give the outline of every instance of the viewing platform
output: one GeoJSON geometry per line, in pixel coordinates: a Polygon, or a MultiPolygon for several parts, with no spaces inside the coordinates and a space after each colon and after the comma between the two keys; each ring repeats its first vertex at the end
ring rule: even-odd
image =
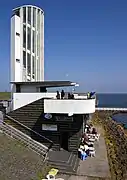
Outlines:
{"type": "Polygon", "coordinates": [[[15,110],[33,102],[40,99],[43,99],[44,103],[44,113],[53,113],[68,114],[72,115],[75,114],[85,114],[94,113],[95,111],[96,98],[87,98],[87,96],[86,95],[82,96],[77,95],[79,94],[74,93],[74,97],[73,99],[69,99],[66,97],[63,99],[57,99],[56,97],[56,93],[47,93],[49,92],[44,93],[38,92],[40,93],[13,93],[13,110],[15,110]]]}
{"type": "Polygon", "coordinates": [[[95,99],[44,99],[44,113],[52,113],[69,114],[71,115],[76,114],[85,114],[94,113],[95,111],[95,99]]]}

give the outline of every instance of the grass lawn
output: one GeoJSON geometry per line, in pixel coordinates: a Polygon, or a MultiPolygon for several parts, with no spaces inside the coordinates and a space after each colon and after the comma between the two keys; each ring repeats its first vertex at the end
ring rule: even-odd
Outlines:
{"type": "Polygon", "coordinates": [[[11,97],[11,92],[0,92],[0,100],[9,100],[11,97]]]}
{"type": "Polygon", "coordinates": [[[41,157],[31,150],[26,147],[26,146],[15,140],[1,133],[0,134],[0,180],[6,180],[10,179],[15,180],[40,180],[45,177],[45,176],[50,169],[50,167],[43,162],[41,157]]]}

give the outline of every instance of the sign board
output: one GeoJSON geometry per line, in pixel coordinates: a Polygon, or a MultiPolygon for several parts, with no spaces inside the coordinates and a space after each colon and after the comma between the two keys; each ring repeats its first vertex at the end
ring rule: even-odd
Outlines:
{"type": "Polygon", "coordinates": [[[52,117],[52,115],[48,113],[43,116],[47,119],[51,119],[52,117]]]}
{"type": "Polygon", "coordinates": [[[66,122],[64,121],[68,122],[72,122],[73,120],[73,116],[67,116],[63,115],[65,116],[55,116],[56,120],[56,121],[60,121],[63,122],[61,121],[66,122]]]}
{"type": "Polygon", "coordinates": [[[57,131],[57,125],[46,124],[42,124],[42,130],[49,131],[57,131]]]}

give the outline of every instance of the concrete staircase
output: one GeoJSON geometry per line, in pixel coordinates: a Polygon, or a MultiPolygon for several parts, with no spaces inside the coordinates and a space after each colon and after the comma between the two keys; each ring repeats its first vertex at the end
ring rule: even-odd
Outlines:
{"type": "Polygon", "coordinates": [[[44,161],[46,160],[48,151],[48,147],[44,146],[43,144],[39,143],[36,141],[32,139],[32,138],[18,130],[10,125],[6,124],[8,123],[2,122],[4,123],[0,125],[0,132],[8,136],[9,136],[14,139],[17,140],[27,146],[27,147],[35,152],[41,156],[44,161]]]}
{"type": "MultiPolygon", "coordinates": [[[[76,135],[72,138],[70,139],[69,143],[71,143],[71,146],[74,152],[69,152],[64,150],[60,151],[51,151],[51,147],[53,147],[53,142],[48,139],[48,136],[43,136],[42,131],[42,121],[40,117],[43,115],[44,109],[44,103],[43,99],[40,99],[25,106],[9,113],[6,116],[6,123],[10,124],[12,126],[16,129],[20,130],[23,133],[27,135],[36,141],[37,141],[48,147],[48,149],[50,149],[47,156],[48,159],[47,160],[48,162],[51,166],[59,169],[60,173],[75,174],[76,174],[79,163],[78,155],[77,154],[78,140],[78,136],[76,135]],[[74,143],[77,142],[76,144],[74,143]]],[[[76,130],[74,131],[77,131],[77,125],[74,120],[73,124],[69,127],[71,131],[72,128],[76,130]]],[[[60,123],[62,124],[63,123],[63,126],[61,125],[61,128],[66,128],[63,122],[60,123]]]]}
{"type": "Polygon", "coordinates": [[[44,109],[44,100],[42,99],[38,99],[40,100],[35,101],[20,108],[15,110],[8,113],[5,118],[5,122],[9,123],[17,129],[21,131],[29,136],[33,139],[43,144],[48,147],[51,147],[52,143],[52,141],[44,136],[42,132],[42,125],[41,116],[43,115],[44,109]],[[9,117],[11,118],[8,118],[9,117]]]}
{"type": "Polygon", "coordinates": [[[60,173],[69,174],[76,174],[77,172],[77,171],[79,164],[79,159],[77,155],[67,151],[63,150],[64,151],[50,151],[48,154],[48,160],[49,164],[53,167],[58,168],[60,173]]]}

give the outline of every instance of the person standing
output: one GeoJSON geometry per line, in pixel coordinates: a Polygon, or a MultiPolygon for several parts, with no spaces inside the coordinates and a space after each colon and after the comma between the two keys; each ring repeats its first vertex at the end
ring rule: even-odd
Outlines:
{"type": "Polygon", "coordinates": [[[65,95],[65,93],[63,89],[61,92],[61,99],[64,99],[65,95]]]}

